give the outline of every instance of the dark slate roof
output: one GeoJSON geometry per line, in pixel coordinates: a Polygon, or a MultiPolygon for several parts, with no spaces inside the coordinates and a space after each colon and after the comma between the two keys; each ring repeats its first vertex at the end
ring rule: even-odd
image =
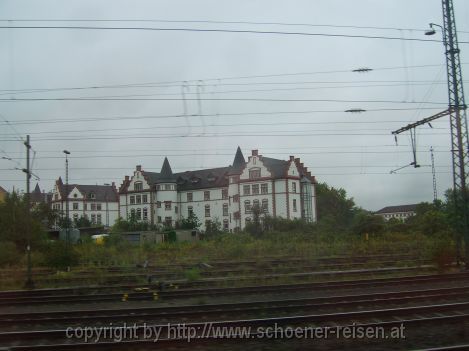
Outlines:
{"type": "MultiPolygon", "coordinates": [[[[85,196],[87,200],[95,201],[110,202],[114,202],[118,201],[118,195],[116,190],[113,186],[109,185],[90,185],[68,184],[68,192],[70,193],[75,187],[85,196]],[[90,196],[91,192],[95,194],[95,198],[91,200],[90,196]]],[[[57,184],[63,189],[59,189],[61,193],[65,193],[66,184],[57,184]]]]}
{"type": "Polygon", "coordinates": [[[289,161],[282,160],[271,158],[266,157],[262,157],[261,159],[263,163],[269,170],[274,178],[279,178],[283,177],[287,174],[289,166],[289,161]]]}
{"type": "Polygon", "coordinates": [[[0,186],[0,192],[7,193],[7,192],[4,188],[0,186]]]}
{"type": "Polygon", "coordinates": [[[242,149],[238,146],[233,163],[231,171],[235,173],[242,171],[242,170],[245,166],[246,162],[241,150],[242,149]]]}
{"type": "Polygon", "coordinates": [[[228,180],[228,175],[232,169],[230,165],[229,167],[224,167],[200,170],[194,171],[190,171],[182,172],[174,174],[177,180],[177,186],[179,191],[192,190],[214,187],[227,187],[229,183],[228,180]]]}
{"type": "Polygon", "coordinates": [[[158,183],[159,182],[161,183],[166,182],[173,182],[176,180],[171,169],[171,167],[167,158],[168,157],[165,157],[161,171],[159,175],[158,183]]]}
{"type": "Polygon", "coordinates": [[[416,209],[418,205],[416,204],[411,204],[407,205],[389,206],[383,208],[376,212],[374,213],[377,214],[390,213],[409,212],[415,212],[416,209]]]}
{"type": "Polygon", "coordinates": [[[35,188],[30,194],[30,200],[31,202],[42,203],[47,203],[48,201],[48,199],[47,194],[41,192],[40,188],[38,183],[37,182],[35,188]]]}

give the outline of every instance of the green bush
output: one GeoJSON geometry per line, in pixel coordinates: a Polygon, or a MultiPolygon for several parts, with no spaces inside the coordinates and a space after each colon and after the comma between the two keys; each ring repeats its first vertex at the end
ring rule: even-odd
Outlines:
{"type": "Polygon", "coordinates": [[[185,271],[184,274],[185,278],[189,281],[195,281],[200,279],[201,275],[200,271],[198,268],[194,267],[185,271]]]}
{"type": "Polygon", "coordinates": [[[50,242],[45,251],[45,264],[49,267],[56,269],[61,270],[67,269],[69,267],[76,266],[79,262],[79,255],[77,251],[73,245],[68,245],[62,241],[50,242]]]}
{"type": "Polygon", "coordinates": [[[0,242],[0,265],[1,267],[6,266],[13,265],[19,261],[21,256],[19,252],[17,251],[16,246],[13,242],[7,241],[2,241],[4,242],[0,242]]]}

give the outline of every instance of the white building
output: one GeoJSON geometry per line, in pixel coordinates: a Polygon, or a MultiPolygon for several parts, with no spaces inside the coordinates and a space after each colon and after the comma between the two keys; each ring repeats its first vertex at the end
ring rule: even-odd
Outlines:
{"type": "MultiPolygon", "coordinates": [[[[112,226],[119,217],[119,199],[117,190],[114,183],[111,185],[88,185],[68,184],[68,194],[69,216],[71,221],[77,220],[82,216],[90,220],[92,224],[108,226],[112,226]]],[[[51,205],[52,209],[56,209],[64,216],[66,216],[67,187],[60,177],[56,182],[53,191],[51,205]]]]}
{"type": "Polygon", "coordinates": [[[383,217],[387,221],[391,219],[391,218],[395,218],[399,220],[404,221],[408,218],[414,216],[418,204],[411,204],[409,205],[405,205],[391,206],[385,207],[374,213],[383,217]]]}
{"type": "Polygon", "coordinates": [[[145,172],[139,164],[132,177],[126,176],[119,190],[120,214],[121,218],[129,218],[133,214],[140,220],[155,224],[169,224],[174,226],[176,222],[188,217],[190,213],[194,213],[202,223],[202,230],[204,230],[208,221],[218,220],[225,231],[237,231],[244,227],[252,218],[252,206],[259,206],[265,214],[289,219],[300,218],[310,222],[316,222],[316,210],[315,179],[299,159],[292,156],[287,161],[264,157],[258,154],[258,150],[253,150],[247,162],[238,146],[233,165],[226,167],[173,173],[166,157],[160,173],[145,172]]]}

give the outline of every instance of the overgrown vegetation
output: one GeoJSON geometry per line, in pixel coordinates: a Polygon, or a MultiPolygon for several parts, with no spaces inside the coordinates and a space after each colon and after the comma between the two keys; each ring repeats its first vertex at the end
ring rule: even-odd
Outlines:
{"type": "MultiPolygon", "coordinates": [[[[246,226],[245,232],[233,234],[222,232],[220,222],[216,220],[209,223],[202,240],[194,242],[176,242],[171,228],[166,230],[168,242],[157,244],[131,245],[119,233],[128,231],[155,230],[159,229],[147,223],[141,223],[132,217],[126,221],[121,219],[117,221],[104,245],[97,245],[91,240],[83,239],[82,244],[65,247],[63,243],[52,243],[48,240],[44,229],[49,223],[53,223],[55,214],[44,208],[33,209],[29,217],[24,199],[16,193],[7,196],[6,201],[0,204],[0,266],[24,266],[27,234],[30,228],[33,266],[48,266],[62,271],[70,266],[117,265],[134,265],[148,260],[155,264],[160,264],[190,261],[207,261],[214,258],[227,259],[249,259],[266,256],[319,257],[317,256],[376,254],[383,253],[396,254],[407,253],[431,259],[442,269],[454,260],[458,240],[457,221],[450,191],[444,202],[423,203],[418,206],[416,215],[404,222],[393,219],[386,222],[380,217],[359,208],[343,189],[336,189],[320,183],[317,188],[318,222],[314,224],[299,220],[290,220],[267,216],[259,208],[253,207],[252,222],[246,226]]],[[[189,229],[200,228],[198,217],[193,216],[181,221],[180,228],[189,229]]],[[[198,274],[188,271],[189,276],[198,274]]]]}

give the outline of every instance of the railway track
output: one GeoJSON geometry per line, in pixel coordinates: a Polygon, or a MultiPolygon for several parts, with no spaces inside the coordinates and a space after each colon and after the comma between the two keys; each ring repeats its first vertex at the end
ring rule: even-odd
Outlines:
{"type": "Polygon", "coordinates": [[[184,285],[175,286],[162,290],[160,286],[155,285],[143,286],[132,285],[86,288],[49,289],[28,291],[8,291],[0,293],[0,306],[44,304],[71,303],[83,303],[113,301],[120,301],[125,293],[128,301],[134,301],[155,300],[155,293],[159,299],[166,300],[207,296],[248,295],[273,293],[277,294],[302,291],[306,292],[311,291],[350,289],[364,289],[382,286],[400,286],[412,284],[431,284],[457,281],[462,283],[469,280],[469,272],[447,274],[428,274],[395,278],[362,279],[351,281],[335,281],[269,285],[259,285],[240,287],[226,287],[220,288],[214,287],[184,288],[184,285]]]}
{"type": "Polygon", "coordinates": [[[405,304],[425,301],[431,303],[457,299],[464,299],[469,301],[469,281],[467,285],[455,288],[428,289],[397,291],[368,294],[340,295],[324,297],[244,302],[240,303],[229,303],[163,307],[156,307],[82,310],[37,312],[4,314],[0,316],[0,326],[7,327],[13,325],[44,325],[68,323],[70,325],[77,323],[90,326],[103,321],[107,322],[114,321],[127,322],[144,320],[148,321],[156,319],[160,320],[165,319],[169,322],[177,322],[179,318],[203,319],[204,317],[221,315],[234,317],[245,314],[268,313],[318,311],[318,310],[352,308],[359,306],[362,308],[405,304]]]}
{"type": "MultiPolygon", "coordinates": [[[[279,327],[338,328],[363,326],[388,328],[392,326],[403,326],[407,328],[425,325],[431,328],[435,328],[443,324],[467,322],[469,318],[469,301],[455,303],[424,305],[405,307],[377,309],[358,311],[286,316],[282,317],[245,319],[206,322],[188,323],[183,326],[187,330],[193,330],[191,347],[198,342],[208,343],[221,340],[218,331],[228,328],[243,328],[249,332],[243,335],[232,336],[232,342],[241,339],[255,339],[264,328],[274,326],[279,327]]],[[[151,338],[144,338],[146,327],[161,331],[161,335],[168,336],[162,338],[157,341],[160,347],[184,342],[187,347],[187,338],[181,337],[172,337],[172,326],[167,324],[148,325],[140,325],[135,327],[136,334],[139,338],[121,341],[82,342],[65,337],[71,333],[67,328],[36,331],[4,332],[0,334],[0,342],[11,350],[26,350],[45,349],[49,350],[88,349],[111,349],[126,348],[139,349],[145,346],[155,346],[155,340],[151,338]],[[21,340],[22,345],[18,345],[17,340],[21,340]]],[[[223,342],[231,341],[223,339],[223,342]]]]}

